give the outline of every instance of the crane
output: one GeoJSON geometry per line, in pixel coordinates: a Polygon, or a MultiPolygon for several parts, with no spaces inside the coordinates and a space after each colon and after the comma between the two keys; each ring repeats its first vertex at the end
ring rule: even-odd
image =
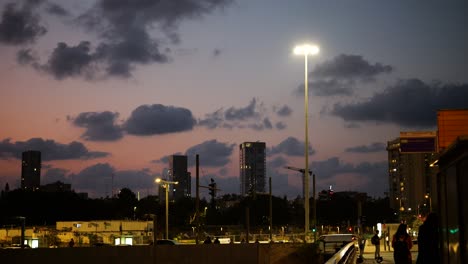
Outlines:
{"type": "MultiPolygon", "coordinates": [[[[283,167],[290,170],[291,170],[300,172],[304,174],[305,170],[306,169],[302,169],[294,167],[288,166],[283,167]]],[[[312,170],[309,169],[309,175],[312,175],[313,171],[312,173],[312,170]]]]}
{"type": "MultiPolygon", "coordinates": [[[[285,166],[284,168],[302,173],[303,177],[302,175],[302,183],[304,186],[304,179],[305,173],[304,175],[305,169],[303,169],[295,167],[289,166],[285,166]]],[[[309,175],[312,176],[313,174],[312,170],[309,169],[309,175]]],[[[315,179],[315,174],[314,177],[315,179]]]]}

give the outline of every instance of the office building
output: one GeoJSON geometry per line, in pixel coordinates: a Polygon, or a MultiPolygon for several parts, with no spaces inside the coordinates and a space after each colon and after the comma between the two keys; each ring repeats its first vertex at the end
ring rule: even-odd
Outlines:
{"type": "Polygon", "coordinates": [[[21,189],[26,190],[34,191],[40,189],[41,161],[41,151],[30,151],[26,151],[22,153],[22,161],[21,184],[21,189]]]}
{"type": "Polygon", "coordinates": [[[240,191],[241,195],[255,195],[255,193],[265,193],[266,177],[266,144],[263,142],[245,142],[239,145],[240,159],[240,191]]]}
{"type": "Polygon", "coordinates": [[[169,159],[169,170],[170,176],[169,181],[176,181],[179,183],[176,185],[171,185],[172,198],[176,200],[185,197],[191,197],[191,174],[187,170],[188,165],[187,164],[187,156],[183,155],[172,155],[169,159]]]}
{"type": "Polygon", "coordinates": [[[421,210],[430,211],[429,195],[433,195],[435,186],[434,181],[437,169],[429,165],[436,159],[436,132],[401,132],[399,138],[388,142],[387,146],[389,170],[389,189],[390,207],[401,212],[413,212],[417,213],[421,210]]]}

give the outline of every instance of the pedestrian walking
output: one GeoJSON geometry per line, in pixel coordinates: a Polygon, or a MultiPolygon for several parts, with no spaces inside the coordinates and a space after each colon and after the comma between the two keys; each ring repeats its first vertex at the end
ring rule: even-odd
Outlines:
{"type": "Polygon", "coordinates": [[[410,264],[412,263],[412,259],[410,250],[412,247],[412,241],[410,236],[407,232],[407,225],[405,224],[400,224],[396,232],[393,236],[392,241],[392,246],[394,250],[394,260],[395,264],[410,264]]]}
{"type": "Polygon", "coordinates": [[[380,243],[379,230],[376,230],[374,235],[371,239],[371,243],[375,246],[375,255],[374,253],[375,260],[380,260],[381,256],[380,255],[380,243]]]}
{"type": "Polygon", "coordinates": [[[434,213],[430,213],[427,217],[423,224],[419,227],[418,242],[418,251],[417,264],[427,264],[425,263],[436,264],[441,263],[440,259],[439,242],[439,229],[437,215],[434,213]]]}
{"type": "Polygon", "coordinates": [[[70,246],[68,247],[74,247],[75,242],[74,241],[72,237],[71,240],[70,240],[68,245],[70,246]]]}
{"type": "Polygon", "coordinates": [[[210,236],[207,236],[205,240],[204,239],[204,244],[211,244],[212,242],[210,236]]]}
{"type": "Polygon", "coordinates": [[[390,234],[386,233],[385,238],[385,242],[384,242],[387,246],[388,250],[391,251],[390,242],[389,235],[390,234]]]}

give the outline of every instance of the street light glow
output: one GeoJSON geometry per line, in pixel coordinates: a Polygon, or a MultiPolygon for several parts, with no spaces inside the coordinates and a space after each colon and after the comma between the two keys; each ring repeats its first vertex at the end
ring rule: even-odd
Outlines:
{"type": "Polygon", "coordinates": [[[158,177],[155,181],[156,183],[160,183],[161,181],[160,177],[159,179],[158,177]]]}
{"type": "Polygon", "coordinates": [[[299,55],[314,55],[318,54],[320,50],[318,46],[314,45],[305,44],[303,45],[299,45],[294,48],[294,54],[299,55]]]}

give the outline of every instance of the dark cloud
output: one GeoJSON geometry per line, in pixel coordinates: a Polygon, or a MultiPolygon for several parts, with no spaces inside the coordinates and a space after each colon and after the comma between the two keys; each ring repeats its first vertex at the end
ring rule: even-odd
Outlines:
{"type": "Polygon", "coordinates": [[[273,127],[270,120],[268,118],[264,118],[262,123],[255,123],[248,125],[248,127],[254,130],[261,131],[267,129],[272,129],[273,127]]]}
{"type": "Polygon", "coordinates": [[[260,114],[256,109],[256,105],[257,103],[255,98],[253,98],[249,104],[249,105],[243,108],[236,108],[232,107],[226,110],[224,115],[226,120],[231,120],[229,121],[236,120],[245,120],[247,119],[256,117],[260,115],[260,114]]]}
{"type": "Polygon", "coordinates": [[[45,184],[54,183],[58,181],[62,182],[63,183],[70,183],[70,179],[66,176],[69,172],[68,170],[60,168],[50,168],[46,170],[45,174],[41,176],[41,183],[45,184]]]}
{"type": "MultiPolygon", "coordinates": [[[[276,146],[270,147],[272,148],[268,150],[268,155],[283,154],[290,156],[304,156],[305,148],[305,143],[300,141],[297,139],[293,137],[289,137],[283,141],[276,146]]],[[[315,151],[309,143],[309,155],[311,155],[315,154],[315,151]]]]}
{"type": "Polygon", "coordinates": [[[150,37],[147,32],[134,30],[130,32],[132,35],[125,39],[117,42],[109,43],[102,43],[96,48],[95,58],[106,65],[105,68],[106,75],[115,76],[127,78],[132,76],[131,73],[134,69],[134,64],[149,64],[154,62],[161,63],[168,62],[168,57],[160,51],[159,45],[151,42],[150,37]]]}
{"type": "Polygon", "coordinates": [[[127,133],[134,135],[147,135],[164,134],[192,130],[196,122],[191,111],[185,108],[170,106],[166,106],[159,104],[155,104],[153,105],[142,105],[132,111],[131,115],[124,124],[124,128],[127,133]]]}
{"type": "Polygon", "coordinates": [[[73,188],[78,192],[87,192],[92,197],[96,197],[111,196],[113,183],[113,178],[115,174],[115,170],[112,166],[107,163],[99,163],[83,169],[80,173],[68,175],[71,180],[73,188]]]}
{"type": "Polygon", "coordinates": [[[33,67],[39,67],[38,62],[38,56],[30,49],[20,49],[17,53],[17,62],[21,65],[33,65],[33,67]]]}
{"type": "MultiPolygon", "coordinates": [[[[198,120],[198,125],[207,127],[209,129],[223,128],[230,129],[237,128],[242,129],[247,128],[259,131],[267,129],[273,129],[273,124],[263,104],[258,102],[256,98],[252,98],[252,99],[247,106],[238,108],[234,107],[231,107],[225,110],[223,108],[219,109],[212,113],[206,114],[204,119],[198,120]]],[[[290,111],[286,105],[282,111],[285,113],[290,111]]],[[[276,129],[283,129],[283,123],[276,129]]],[[[275,111],[274,107],[273,111],[275,111]]]]}
{"type": "Polygon", "coordinates": [[[278,108],[274,108],[274,110],[277,114],[278,116],[285,117],[290,116],[292,113],[292,109],[287,105],[283,105],[282,107],[278,108]]]}
{"type": "Polygon", "coordinates": [[[61,6],[55,3],[47,3],[46,10],[47,13],[59,16],[69,16],[70,14],[68,11],[61,6]]]}
{"type": "Polygon", "coordinates": [[[374,94],[372,97],[365,101],[351,104],[335,104],[330,114],[341,117],[346,121],[354,122],[361,121],[370,121],[386,123],[392,123],[406,127],[425,128],[434,127],[436,123],[438,109],[457,108],[468,108],[468,84],[446,84],[438,83],[428,84],[418,79],[400,80],[396,85],[389,87],[382,92],[374,94]]]}
{"type": "Polygon", "coordinates": [[[41,138],[32,138],[26,141],[17,141],[13,143],[10,139],[5,139],[0,142],[0,158],[14,158],[21,159],[22,152],[29,150],[36,150],[41,151],[41,157],[43,161],[76,159],[91,159],[109,156],[109,153],[103,152],[97,152],[89,151],[82,143],[74,141],[68,144],[64,144],[58,143],[53,140],[45,140],[41,138]]]}
{"type": "Polygon", "coordinates": [[[60,42],[54,50],[47,63],[41,67],[41,69],[53,75],[58,80],[60,80],[69,77],[85,76],[88,80],[94,78],[96,70],[96,66],[94,63],[95,58],[91,51],[90,42],[84,41],[75,46],[68,46],[66,43],[60,42]]]}
{"type": "Polygon", "coordinates": [[[270,122],[269,118],[264,118],[263,123],[264,127],[267,129],[272,129],[273,127],[271,121],[270,122]]]}
{"type": "Polygon", "coordinates": [[[137,191],[138,190],[146,190],[151,189],[155,187],[154,182],[156,175],[151,173],[148,169],[143,169],[141,170],[130,170],[116,171],[114,177],[114,182],[115,186],[119,189],[126,188],[137,191]]]}
{"type": "MultiPolygon", "coordinates": [[[[309,89],[317,96],[322,96],[343,95],[348,96],[353,94],[354,82],[345,82],[333,79],[329,80],[320,80],[309,82],[309,89]]],[[[303,94],[304,87],[303,85],[299,89],[303,94]]]]}
{"type": "Polygon", "coordinates": [[[317,65],[311,73],[313,77],[338,79],[357,80],[370,81],[374,80],[375,76],[382,73],[389,73],[393,71],[392,66],[387,65],[383,65],[379,63],[372,65],[361,56],[357,55],[351,55],[341,54],[329,61],[317,65]]]}
{"type": "Polygon", "coordinates": [[[201,166],[212,167],[219,167],[227,165],[229,162],[235,146],[235,144],[223,143],[213,139],[191,147],[186,151],[186,155],[188,156],[189,164],[193,164],[195,159],[196,154],[200,154],[200,162],[201,166]]]}
{"type": "Polygon", "coordinates": [[[224,121],[224,118],[223,109],[219,109],[212,113],[210,113],[205,115],[205,119],[202,119],[198,121],[198,125],[207,127],[209,129],[214,129],[221,126],[224,121]]]}
{"type": "Polygon", "coordinates": [[[36,4],[30,1],[25,3],[20,8],[18,4],[10,3],[5,5],[0,22],[0,43],[11,45],[33,44],[38,38],[46,34],[47,31],[45,27],[41,25],[39,15],[34,12],[36,4]]]}
{"type": "Polygon", "coordinates": [[[183,20],[199,18],[231,3],[231,0],[222,0],[176,1],[172,0],[150,1],[98,0],[94,6],[85,13],[79,16],[77,20],[78,24],[85,26],[88,31],[98,33],[101,42],[96,45],[95,59],[102,63],[105,73],[111,76],[130,77],[136,65],[143,65],[153,63],[168,63],[170,49],[161,45],[166,42],[163,36],[173,44],[181,42],[177,30],[179,25],[183,20]],[[155,28],[161,30],[164,35],[157,38],[150,36],[149,32],[155,32],[155,28]]]}
{"type": "Polygon", "coordinates": [[[92,141],[114,141],[122,138],[123,136],[121,127],[115,124],[115,123],[119,115],[120,114],[107,111],[103,112],[88,112],[80,113],[77,117],[73,119],[73,124],[77,126],[86,128],[86,130],[82,136],[82,138],[92,141]]]}
{"type": "Polygon", "coordinates": [[[281,122],[277,122],[275,125],[276,129],[281,130],[285,129],[287,127],[285,123],[281,122]]]}
{"type": "MultiPolygon", "coordinates": [[[[318,96],[327,96],[342,95],[347,96],[352,95],[357,84],[362,83],[366,83],[375,81],[376,77],[381,74],[389,73],[393,72],[393,67],[389,65],[384,65],[380,63],[371,64],[361,56],[357,55],[353,55],[341,54],[330,60],[317,65],[313,71],[309,73],[310,77],[309,82],[309,87],[310,92],[318,96]]],[[[304,96],[304,85],[300,85],[295,91],[295,94],[299,96],[304,96]]]]}
{"type": "Polygon", "coordinates": [[[366,146],[366,145],[351,147],[345,149],[345,152],[360,153],[369,153],[385,151],[386,149],[386,145],[383,143],[379,142],[375,142],[371,144],[366,146]]]}

